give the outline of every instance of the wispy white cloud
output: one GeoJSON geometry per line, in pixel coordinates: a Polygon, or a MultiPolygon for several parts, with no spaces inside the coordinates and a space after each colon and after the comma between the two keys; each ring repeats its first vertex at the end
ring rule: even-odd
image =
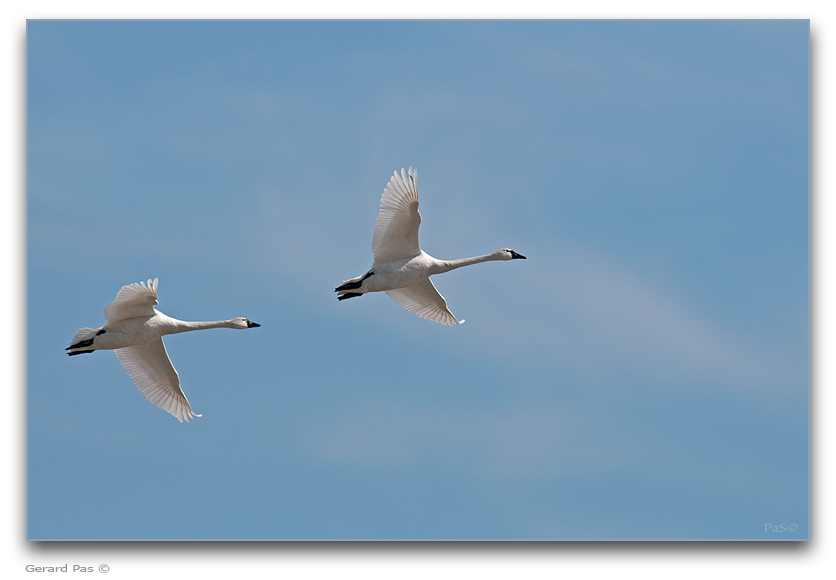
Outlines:
{"type": "Polygon", "coordinates": [[[732,389],[766,396],[803,393],[807,390],[804,349],[787,338],[786,342],[761,343],[725,324],[710,313],[700,312],[675,291],[626,264],[620,264],[612,258],[589,249],[548,243],[533,247],[526,267],[515,269],[510,281],[497,274],[495,281],[482,272],[480,280],[469,280],[469,308],[490,313],[491,328],[481,332],[479,336],[502,337],[501,344],[487,339],[484,345],[516,352],[522,360],[546,357],[605,384],[622,376],[638,377],[653,381],[700,384],[707,388],[732,389]]]}
{"type": "MultiPolygon", "coordinates": [[[[677,482],[710,481],[711,490],[739,491],[757,485],[759,478],[784,476],[770,471],[771,466],[751,457],[741,457],[733,464],[717,461],[715,455],[703,452],[694,454],[692,434],[672,432],[661,438],[652,426],[636,426],[633,415],[606,408],[598,404],[515,406],[485,410],[374,401],[308,416],[297,424],[293,441],[294,452],[315,463],[405,472],[445,470],[460,477],[497,483],[513,480],[568,481],[622,476],[658,482],[677,482]]],[[[739,454],[740,450],[731,450],[730,457],[739,454]]]]}
{"type": "Polygon", "coordinates": [[[342,411],[338,414],[309,418],[297,435],[297,444],[301,452],[320,462],[362,465],[403,470],[423,469],[429,464],[480,477],[484,475],[514,477],[524,476],[575,477],[624,466],[634,453],[624,437],[616,437],[600,418],[556,408],[519,408],[506,411],[483,411],[442,408],[413,407],[395,404],[375,403],[342,411]]]}

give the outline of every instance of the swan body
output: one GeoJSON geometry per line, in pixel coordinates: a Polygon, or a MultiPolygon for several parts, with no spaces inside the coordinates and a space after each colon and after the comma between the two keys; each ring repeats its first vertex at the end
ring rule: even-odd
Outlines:
{"type": "Polygon", "coordinates": [[[457,320],[448,307],[445,300],[435,287],[429,277],[461,267],[487,261],[521,259],[526,257],[510,249],[504,248],[485,255],[455,260],[439,260],[421,250],[418,235],[421,218],[418,208],[417,170],[410,167],[407,174],[402,168],[400,175],[396,172],[387,185],[382,196],[372,244],[374,257],[373,267],[365,274],[346,281],[335,289],[339,300],[360,296],[369,292],[385,292],[407,310],[423,318],[446,325],[462,324],[464,320],[457,320]]]}
{"type": "Polygon", "coordinates": [[[181,422],[200,416],[194,413],[180,385],[179,377],[168,356],[162,339],[163,335],[213,328],[228,328],[241,329],[261,326],[242,317],[226,320],[203,322],[187,322],[170,317],[156,310],[158,279],[123,286],[116,298],[104,311],[107,324],[97,329],[83,328],[78,331],[67,349],[70,356],[102,350],[114,350],[118,360],[140,391],[151,403],[170,413],[181,422]]]}

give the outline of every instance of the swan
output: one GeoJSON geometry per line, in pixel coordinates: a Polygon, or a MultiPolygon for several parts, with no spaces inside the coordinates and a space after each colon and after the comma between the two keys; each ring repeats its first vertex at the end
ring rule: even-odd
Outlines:
{"type": "Polygon", "coordinates": [[[162,339],[163,335],[213,328],[226,328],[243,329],[261,326],[242,317],[226,320],[206,322],[187,322],[172,318],[156,310],[158,279],[123,286],[118,293],[115,300],[105,308],[104,312],[107,323],[98,329],[82,328],[75,335],[70,346],[66,348],[70,356],[93,352],[97,350],[114,350],[117,358],[142,394],[153,404],[171,414],[182,423],[200,415],[194,413],[180,385],[179,377],[168,356],[162,339]]]}
{"type": "Polygon", "coordinates": [[[422,318],[446,325],[463,324],[465,319],[457,320],[448,307],[445,300],[432,283],[430,276],[480,262],[499,260],[526,259],[526,257],[508,248],[501,249],[489,254],[455,260],[439,260],[422,251],[419,244],[418,232],[421,221],[417,188],[417,169],[410,167],[407,174],[401,169],[400,176],[396,170],[388,183],[381,198],[372,244],[374,259],[372,268],[364,274],[346,281],[335,289],[340,300],[361,296],[365,293],[384,291],[404,308],[422,318]]]}

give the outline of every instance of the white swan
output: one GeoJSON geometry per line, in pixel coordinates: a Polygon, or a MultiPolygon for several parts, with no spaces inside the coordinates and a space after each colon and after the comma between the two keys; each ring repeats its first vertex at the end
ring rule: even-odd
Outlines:
{"type": "Polygon", "coordinates": [[[436,290],[429,276],[472,264],[495,260],[525,259],[525,256],[505,248],[486,255],[448,261],[436,259],[422,251],[419,244],[418,232],[421,221],[417,188],[417,170],[410,167],[407,174],[395,172],[383,193],[373,238],[374,263],[371,269],[363,275],[346,281],[336,289],[339,301],[369,292],[384,291],[405,309],[425,319],[446,325],[461,324],[465,320],[457,320],[449,309],[443,296],[436,290]]]}
{"type": "Polygon", "coordinates": [[[180,386],[179,376],[169,358],[162,340],[163,335],[210,328],[228,328],[241,329],[261,326],[244,318],[207,322],[186,322],[169,317],[156,310],[158,279],[122,286],[115,300],[103,310],[108,324],[97,329],[83,328],[78,331],[67,349],[70,356],[106,349],[113,349],[119,361],[139,390],[151,403],[170,413],[182,423],[200,415],[194,413],[180,386]]]}

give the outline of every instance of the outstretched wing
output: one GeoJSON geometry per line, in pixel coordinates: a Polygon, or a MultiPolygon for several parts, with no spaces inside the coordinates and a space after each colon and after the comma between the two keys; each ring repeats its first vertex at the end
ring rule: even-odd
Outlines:
{"type": "Polygon", "coordinates": [[[406,287],[386,291],[386,293],[407,310],[425,319],[445,325],[454,325],[464,323],[464,319],[458,321],[448,308],[445,300],[434,286],[429,277],[406,287]]]}
{"type": "Polygon", "coordinates": [[[118,293],[116,299],[105,308],[104,312],[107,322],[111,323],[132,318],[152,316],[155,314],[154,305],[158,304],[157,295],[158,279],[123,286],[118,293]]]}
{"type": "Polygon", "coordinates": [[[382,196],[373,239],[374,264],[379,264],[416,255],[421,252],[419,242],[418,232],[421,221],[417,188],[417,170],[410,167],[407,174],[395,172],[386,187],[382,196]]]}
{"type": "Polygon", "coordinates": [[[163,342],[161,338],[149,343],[122,348],[114,351],[120,363],[131,378],[140,392],[154,405],[170,413],[181,422],[200,416],[194,413],[187,399],[180,386],[179,376],[169,359],[163,342]]]}

